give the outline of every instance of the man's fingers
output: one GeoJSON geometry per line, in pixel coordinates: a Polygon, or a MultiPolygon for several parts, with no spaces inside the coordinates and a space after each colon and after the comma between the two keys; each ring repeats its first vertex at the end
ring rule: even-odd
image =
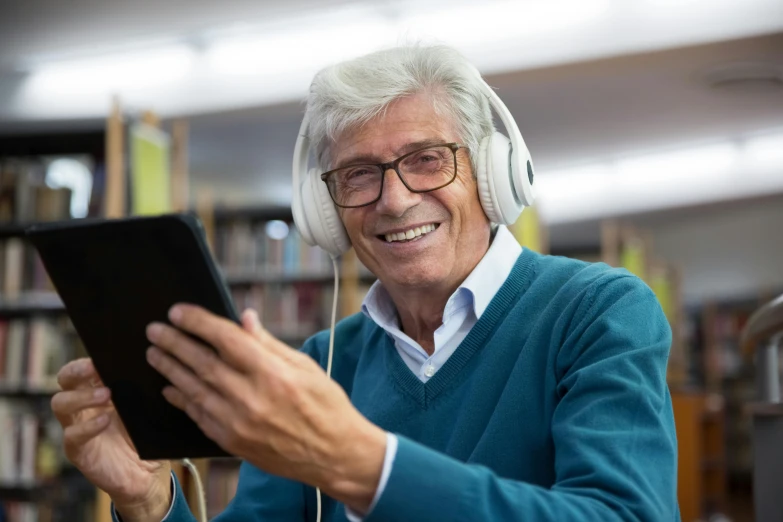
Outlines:
{"type": "Polygon", "coordinates": [[[252,344],[247,333],[235,323],[227,319],[213,314],[200,307],[192,305],[176,305],[170,310],[169,317],[172,323],[178,328],[193,335],[217,350],[221,358],[238,370],[244,370],[249,368],[254,359],[251,348],[252,344]]]}
{"type": "Polygon", "coordinates": [[[264,355],[274,354],[280,356],[285,356],[288,349],[268,333],[268,339],[263,339],[263,329],[259,330],[260,325],[255,326],[255,334],[246,331],[244,327],[240,327],[230,320],[217,316],[196,305],[178,304],[170,309],[170,319],[175,326],[195,335],[217,349],[223,358],[229,358],[237,361],[238,367],[245,368],[258,359],[251,351],[254,345],[264,350],[264,355]],[[248,343],[248,334],[259,343],[248,343]]]}
{"type": "Polygon", "coordinates": [[[241,321],[243,328],[258,340],[265,341],[270,334],[263,327],[256,311],[249,308],[244,310],[241,316],[241,321]]]}
{"type": "MultiPolygon", "coordinates": [[[[229,424],[216,418],[193,402],[189,402],[183,393],[173,386],[168,386],[164,388],[163,393],[168,402],[185,412],[200,428],[207,436],[222,446],[227,441],[228,429],[229,424]]],[[[229,450],[228,447],[223,449],[229,450]]]]}
{"type": "Polygon", "coordinates": [[[105,387],[90,389],[81,389],[58,392],[53,397],[51,401],[52,410],[59,422],[65,427],[69,426],[72,422],[73,416],[86,409],[94,407],[107,406],[110,401],[110,390],[105,387]]]}
{"type": "Polygon", "coordinates": [[[163,390],[163,394],[167,401],[179,409],[184,411],[186,406],[187,401],[185,397],[182,392],[173,386],[166,386],[163,390]]]}
{"type": "Polygon", "coordinates": [[[88,420],[71,425],[65,428],[64,433],[64,445],[67,455],[79,448],[106,429],[109,426],[110,420],[108,413],[104,413],[88,420]]]}
{"type": "Polygon", "coordinates": [[[243,328],[257,340],[265,345],[265,347],[288,362],[296,365],[300,365],[305,362],[308,356],[300,357],[300,353],[276,339],[271,333],[263,327],[256,311],[249,308],[242,313],[241,320],[243,328]]]}
{"type": "Polygon", "coordinates": [[[62,390],[71,390],[79,388],[85,388],[103,386],[91,359],[87,358],[80,358],[68,363],[61,368],[57,375],[57,380],[58,384],[62,390]]]}
{"type": "Polygon", "coordinates": [[[197,404],[211,415],[221,418],[231,411],[225,399],[214,389],[206,384],[198,377],[187,369],[178,361],[159,348],[154,346],[147,350],[147,360],[152,366],[172,383],[186,398],[187,402],[192,402],[197,404]]]}
{"type": "Polygon", "coordinates": [[[233,368],[210,348],[198,341],[173,327],[160,323],[153,323],[146,328],[148,337],[156,347],[172,355],[195,375],[218,391],[228,396],[233,396],[244,393],[243,383],[237,372],[241,373],[247,368],[233,368]]]}

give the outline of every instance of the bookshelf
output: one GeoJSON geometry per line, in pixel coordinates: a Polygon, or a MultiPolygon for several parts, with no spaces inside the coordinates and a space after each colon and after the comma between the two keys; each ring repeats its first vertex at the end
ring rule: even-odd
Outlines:
{"type": "Polygon", "coordinates": [[[681,283],[683,275],[679,267],[655,256],[653,237],[649,231],[619,220],[606,220],[601,223],[600,243],[571,250],[555,249],[551,253],[592,262],[604,262],[612,266],[625,268],[645,281],[656,295],[672,329],[672,344],[667,372],[667,380],[672,398],[678,444],[678,498],[683,522],[692,522],[724,510],[726,490],[726,431],[727,427],[725,405],[718,394],[703,385],[693,371],[694,360],[699,360],[699,350],[692,341],[694,326],[682,300],[681,283]]]}
{"type": "MultiPolygon", "coordinates": [[[[70,219],[73,200],[80,199],[75,190],[52,188],[47,170],[58,157],[67,156],[83,161],[92,183],[87,198],[87,216],[123,217],[129,207],[125,167],[126,123],[118,100],[114,100],[105,128],[95,131],[5,137],[0,142],[0,430],[4,435],[0,440],[0,519],[11,522],[70,520],[102,522],[110,520],[108,497],[86,481],[76,469],[65,463],[62,453],[62,429],[52,417],[49,402],[56,389],[55,374],[67,361],[86,354],[33,248],[25,240],[24,229],[37,222],[70,219]]],[[[187,198],[187,143],[187,121],[173,122],[171,210],[185,210],[187,198]]],[[[153,114],[147,113],[139,119],[151,125],[158,124],[153,114]]]]}
{"type": "MultiPolygon", "coordinates": [[[[55,374],[65,362],[83,353],[79,340],[32,246],[27,243],[24,233],[26,226],[36,222],[70,219],[71,190],[51,188],[46,182],[47,149],[42,148],[36,137],[30,137],[26,148],[24,139],[12,139],[5,143],[2,152],[21,155],[0,155],[0,434],[0,510],[10,522],[33,520],[43,522],[55,520],[56,513],[85,513],[91,509],[91,500],[83,495],[73,495],[66,493],[78,486],[79,476],[64,471],[69,467],[62,454],[61,429],[51,414],[49,403],[56,390],[55,374]],[[21,154],[25,151],[39,153],[44,156],[21,154]]],[[[76,154],[84,151],[62,149],[63,143],[52,140],[63,154],[76,154]]]]}
{"type": "Polygon", "coordinates": [[[782,289],[771,289],[754,295],[736,296],[732,298],[710,301],[699,307],[693,307],[689,313],[691,343],[694,347],[695,356],[692,371],[698,380],[713,394],[722,398],[724,404],[725,446],[731,450],[725,454],[725,493],[727,497],[747,500],[747,504],[751,504],[753,476],[753,418],[750,405],[758,400],[755,355],[744,350],[741,344],[741,333],[754,311],[782,289]]]}
{"type": "MultiPolygon", "coordinates": [[[[290,208],[268,208],[264,209],[242,208],[231,211],[222,207],[214,212],[214,235],[211,240],[215,256],[231,289],[237,309],[252,308],[258,312],[262,321],[273,334],[297,348],[310,335],[329,326],[333,292],[333,271],[331,259],[319,248],[309,246],[303,241],[294,225],[290,208]]],[[[353,265],[352,255],[348,254],[342,258],[340,308],[343,316],[358,311],[358,304],[375,278],[365,269],[353,265]]]]}

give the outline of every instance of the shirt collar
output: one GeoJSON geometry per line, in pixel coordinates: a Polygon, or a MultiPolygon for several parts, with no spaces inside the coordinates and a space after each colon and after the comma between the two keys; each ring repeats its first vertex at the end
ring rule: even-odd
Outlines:
{"type": "MultiPolygon", "coordinates": [[[[476,319],[480,318],[497,292],[508,277],[522,249],[516,239],[505,226],[500,225],[487,252],[474,269],[453,294],[449,297],[444,312],[444,317],[462,304],[472,303],[476,319]]],[[[378,279],[371,287],[363,301],[361,311],[380,326],[394,325],[399,327],[396,309],[388,293],[378,279]]]]}

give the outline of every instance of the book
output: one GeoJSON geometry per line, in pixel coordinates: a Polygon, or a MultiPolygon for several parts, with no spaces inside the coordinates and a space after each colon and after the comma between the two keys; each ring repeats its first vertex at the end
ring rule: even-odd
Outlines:
{"type": "Polygon", "coordinates": [[[5,390],[13,391],[26,389],[36,391],[52,390],[56,388],[56,374],[67,361],[76,357],[79,352],[78,339],[67,324],[68,318],[40,317],[35,316],[29,319],[20,317],[0,321],[0,379],[0,391],[5,390]]]}
{"type": "Polygon", "coordinates": [[[271,236],[268,231],[268,221],[257,221],[242,218],[220,223],[216,230],[215,245],[215,256],[219,263],[227,274],[305,275],[312,274],[329,274],[331,270],[331,260],[323,250],[306,244],[296,228],[290,223],[285,237],[271,236]]]}

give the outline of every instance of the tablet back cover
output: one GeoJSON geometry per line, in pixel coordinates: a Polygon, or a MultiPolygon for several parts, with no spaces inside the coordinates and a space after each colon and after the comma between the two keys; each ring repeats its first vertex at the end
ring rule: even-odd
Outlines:
{"type": "Polygon", "coordinates": [[[188,215],[165,216],[94,221],[66,222],[35,226],[28,230],[28,236],[36,247],[74,325],[105,384],[111,389],[114,404],[138,452],[142,459],[171,459],[227,456],[225,452],[205,435],[187,415],[167,402],[160,392],[169,382],[147,363],[145,353],[150,344],[146,336],[146,326],[153,321],[169,323],[167,313],[171,306],[179,301],[192,303],[239,322],[228,292],[206,246],[200,224],[195,217],[188,215]]]}

